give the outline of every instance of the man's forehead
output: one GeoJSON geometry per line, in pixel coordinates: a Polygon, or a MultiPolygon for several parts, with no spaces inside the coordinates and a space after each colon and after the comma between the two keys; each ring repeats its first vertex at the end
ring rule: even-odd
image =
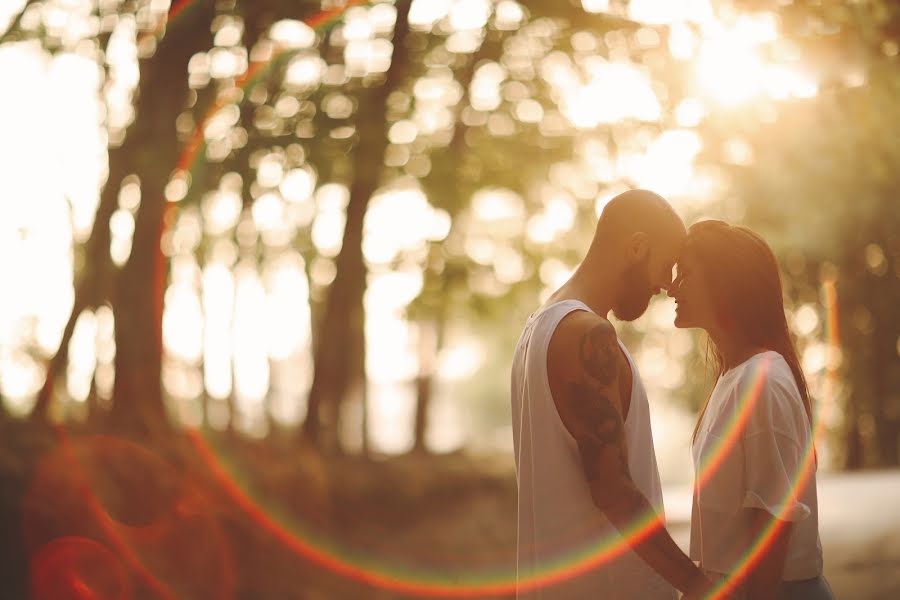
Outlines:
{"type": "Polygon", "coordinates": [[[682,264],[694,260],[695,251],[685,244],[682,244],[680,251],[678,254],[676,262],[678,264],[682,264]]]}
{"type": "Polygon", "coordinates": [[[668,261],[675,262],[682,253],[684,249],[686,240],[686,236],[675,232],[663,238],[661,247],[663,257],[668,261]]]}

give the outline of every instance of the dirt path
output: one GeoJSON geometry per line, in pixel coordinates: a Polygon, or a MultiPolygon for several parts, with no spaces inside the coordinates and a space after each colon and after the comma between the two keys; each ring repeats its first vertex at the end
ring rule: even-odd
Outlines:
{"type": "MultiPolygon", "coordinates": [[[[841,474],[824,474],[819,476],[818,489],[820,533],[825,561],[825,574],[838,600],[900,600],[900,470],[841,474]]],[[[664,490],[668,522],[677,542],[686,550],[688,543],[690,512],[690,486],[671,486],[664,490]]]]}

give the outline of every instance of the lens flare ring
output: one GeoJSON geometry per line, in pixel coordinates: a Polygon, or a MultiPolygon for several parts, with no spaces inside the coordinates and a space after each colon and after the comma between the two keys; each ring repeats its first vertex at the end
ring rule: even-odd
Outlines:
{"type": "Polygon", "coordinates": [[[59,573],[46,573],[46,561],[68,570],[70,590],[89,589],[92,584],[109,586],[119,580],[117,598],[128,599],[132,581],[162,600],[182,598],[186,589],[193,589],[198,572],[204,578],[215,571],[215,583],[204,582],[203,594],[188,594],[192,597],[227,600],[233,597],[234,581],[231,554],[219,526],[205,511],[208,502],[202,493],[165,460],[140,445],[115,437],[100,435],[70,437],[62,427],[54,426],[56,444],[39,462],[23,500],[22,531],[33,571],[33,585],[63,589],[59,573]],[[179,553],[198,549],[197,543],[213,545],[197,553],[205,559],[193,562],[190,572],[178,559],[179,553]],[[109,568],[96,569],[97,560],[108,562],[109,568]]]}
{"type": "MultiPolygon", "coordinates": [[[[754,378],[739,403],[741,409],[732,419],[726,428],[726,433],[700,468],[696,478],[697,486],[702,489],[721,465],[727,453],[737,442],[763,387],[770,360],[763,360],[760,364],[754,378]]],[[[719,583],[706,597],[710,600],[715,600],[735,591],[744,581],[773,545],[778,534],[786,524],[775,515],[734,565],[727,579],[719,583]]],[[[793,483],[780,500],[779,505],[785,510],[798,495],[798,491],[806,486],[816,469],[816,443],[823,435],[823,423],[814,410],[808,447],[803,452],[796,472],[792,478],[793,483]]],[[[835,353],[839,347],[838,326],[838,305],[835,281],[826,281],[824,285],[826,312],[828,316],[826,336],[830,352],[835,353]]],[[[833,361],[829,361],[826,374],[826,387],[823,395],[826,402],[831,402],[836,371],[833,361]]]]}
{"type": "MultiPolygon", "coordinates": [[[[403,573],[395,567],[387,568],[362,558],[344,558],[326,544],[293,534],[262,510],[236,482],[197,430],[188,434],[198,454],[218,483],[238,505],[261,527],[292,552],[337,574],[392,591],[438,597],[470,597],[479,595],[508,594],[520,590],[539,588],[573,577],[606,563],[653,533],[659,523],[653,514],[644,515],[618,536],[603,540],[544,565],[540,572],[518,581],[515,571],[499,575],[472,577],[466,582],[460,582],[457,577],[403,573]]],[[[720,466],[727,452],[737,440],[764,383],[765,372],[761,369],[742,402],[742,409],[729,425],[729,431],[697,474],[697,485],[702,488],[720,466]]],[[[737,563],[728,580],[720,583],[706,598],[712,600],[734,591],[771,546],[780,528],[779,520],[774,517],[737,563]]],[[[196,167],[204,146],[203,130],[207,121],[224,105],[224,101],[216,101],[199,122],[176,163],[179,170],[190,172],[196,167]]],[[[782,500],[789,500],[810,478],[815,462],[814,443],[821,435],[821,421],[814,417],[813,432],[792,486],[782,500]]],[[[252,63],[235,84],[241,91],[253,86],[276,64],[292,54],[290,50],[279,48],[266,61],[252,63]]],[[[337,23],[349,7],[371,3],[366,0],[349,0],[341,7],[318,12],[306,19],[305,24],[318,31],[337,23]]],[[[833,284],[825,287],[829,320],[829,345],[837,347],[836,295],[833,284]]],[[[157,318],[161,324],[166,258],[159,247],[156,284],[157,318]]],[[[173,3],[166,21],[157,28],[155,35],[163,35],[166,25],[171,23],[192,4],[192,0],[173,3]]],[[[164,223],[172,223],[179,204],[167,202],[164,223]]],[[[829,365],[828,382],[835,374],[829,365]]]]}

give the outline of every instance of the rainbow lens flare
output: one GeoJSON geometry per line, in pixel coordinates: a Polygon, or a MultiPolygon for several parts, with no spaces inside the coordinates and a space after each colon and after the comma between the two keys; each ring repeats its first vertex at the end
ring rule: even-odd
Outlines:
{"type": "MultiPolygon", "coordinates": [[[[606,563],[653,533],[660,524],[653,514],[646,515],[614,538],[598,541],[589,547],[569,552],[542,566],[539,571],[517,581],[515,567],[496,572],[462,576],[436,572],[426,573],[377,563],[373,558],[351,555],[300,527],[289,527],[255,502],[198,431],[190,431],[189,437],[195,450],[212,476],[233,501],[260,527],[286,548],[300,557],[340,575],[392,591],[414,595],[454,598],[510,594],[519,589],[535,589],[576,576],[606,563]]],[[[727,452],[737,441],[763,386],[766,371],[763,366],[741,400],[742,408],[729,425],[728,431],[697,474],[697,485],[702,488],[721,465],[727,452]]],[[[734,590],[769,549],[781,525],[776,517],[746,551],[732,572],[732,577],[718,586],[709,598],[718,598],[734,590]]],[[[199,122],[176,162],[176,170],[190,174],[204,154],[205,140],[203,132],[206,123],[228,100],[218,99],[199,122]]],[[[102,520],[116,551],[164,598],[173,597],[164,584],[142,566],[140,557],[110,522],[102,520]]],[[[265,61],[251,63],[235,84],[238,89],[246,90],[261,82],[274,65],[292,53],[289,49],[279,48],[265,61]]],[[[790,500],[809,480],[815,468],[814,441],[823,433],[820,419],[814,419],[812,441],[803,454],[800,468],[784,500],[790,500]]],[[[310,27],[320,31],[338,22],[349,7],[370,3],[362,0],[348,0],[343,6],[315,13],[304,21],[310,27]]],[[[163,300],[166,282],[166,259],[160,247],[155,278],[157,332],[161,331],[163,300]]],[[[828,341],[831,348],[837,348],[837,298],[833,281],[825,287],[828,316],[828,341]]],[[[175,26],[179,16],[190,9],[193,0],[184,0],[172,3],[166,20],[152,35],[163,36],[167,26],[175,26]]],[[[172,223],[179,203],[167,202],[160,239],[167,224],[172,223]]],[[[90,555],[99,561],[108,558],[105,553],[90,546],[90,555]]],[[[833,368],[829,362],[828,382],[834,378],[833,368]]],[[[105,514],[101,507],[95,506],[97,514],[105,514]]]]}

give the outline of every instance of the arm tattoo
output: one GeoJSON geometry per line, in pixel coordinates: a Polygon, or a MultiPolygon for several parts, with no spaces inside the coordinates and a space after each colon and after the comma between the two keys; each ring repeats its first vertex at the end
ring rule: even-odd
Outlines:
{"type": "Polygon", "coordinates": [[[571,385],[570,392],[574,416],[578,420],[580,432],[577,439],[587,481],[601,480],[610,467],[614,466],[622,474],[628,474],[627,458],[623,423],[619,413],[608,398],[595,385],[579,382],[571,385]]]}
{"type": "Polygon", "coordinates": [[[573,402],[574,414],[587,429],[590,437],[595,438],[599,443],[610,444],[617,444],[621,441],[624,434],[620,415],[607,397],[594,387],[580,383],[572,384],[571,395],[573,402]]]}
{"type": "Polygon", "coordinates": [[[615,333],[609,323],[602,323],[593,327],[582,335],[579,356],[583,373],[579,381],[570,384],[569,396],[573,414],[579,425],[578,442],[586,477],[591,482],[617,475],[628,475],[627,454],[622,417],[604,390],[615,383],[617,376],[618,350],[615,333]]]}
{"type": "Polygon", "coordinates": [[[606,385],[610,384],[615,379],[617,372],[617,355],[618,349],[615,342],[615,334],[607,322],[594,327],[583,335],[580,348],[580,359],[584,370],[600,383],[606,385]]]}

